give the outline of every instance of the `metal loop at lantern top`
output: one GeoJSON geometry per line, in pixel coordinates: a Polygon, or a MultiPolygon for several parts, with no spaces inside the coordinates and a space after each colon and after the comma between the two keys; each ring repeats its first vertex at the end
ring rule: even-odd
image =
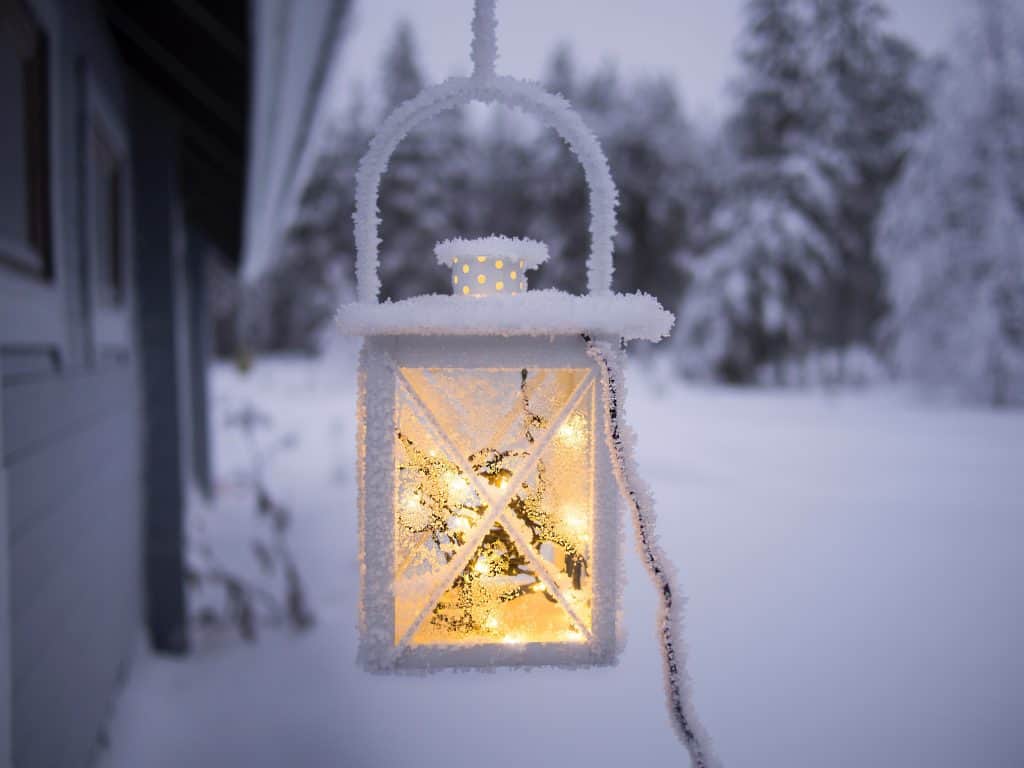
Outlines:
{"type": "Polygon", "coordinates": [[[355,236],[357,273],[357,297],[360,302],[376,302],[379,295],[379,219],[378,200],[381,178],[396,147],[413,127],[447,110],[475,101],[500,104],[525,110],[556,130],[581,162],[589,190],[591,250],[587,260],[588,291],[593,294],[611,293],[613,239],[616,226],[617,193],[606,158],[597,139],[563,97],[548,92],[536,83],[495,75],[496,43],[496,20],[493,2],[478,2],[475,6],[472,47],[473,73],[470,78],[451,78],[439,85],[429,88],[397,107],[381,125],[359,167],[356,182],[355,236]]]}

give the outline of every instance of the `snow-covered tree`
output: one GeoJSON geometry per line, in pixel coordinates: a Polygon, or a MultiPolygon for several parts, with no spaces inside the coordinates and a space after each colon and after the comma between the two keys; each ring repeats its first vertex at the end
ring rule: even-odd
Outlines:
{"type": "MultiPolygon", "coordinates": [[[[605,67],[589,77],[579,75],[568,48],[563,47],[551,58],[545,86],[569,99],[598,137],[607,156],[619,192],[619,216],[616,249],[615,289],[650,293],[669,306],[675,306],[682,291],[681,261],[686,253],[698,249],[716,190],[705,144],[686,119],[672,83],[662,78],[647,78],[625,84],[612,67],[605,67]]],[[[546,241],[556,257],[545,265],[537,284],[553,284],[579,291],[585,288],[583,263],[589,247],[586,188],[579,163],[554,135],[546,132],[533,146],[532,197],[536,200],[537,236],[546,241]]]]}
{"type": "Polygon", "coordinates": [[[1024,8],[1011,0],[976,0],[970,22],[961,32],[933,104],[934,118],[916,140],[902,178],[888,198],[882,227],[881,254],[889,279],[889,296],[892,307],[889,323],[894,361],[904,373],[928,385],[953,389],[964,397],[996,404],[1024,404],[1024,8]]]}
{"type": "MultiPolygon", "coordinates": [[[[436,264],[432,252],[435,243],[459,232],[463,212],[460,207],[467,197],[469,163],[465,122],[461,111],[448,111],[415,129],[401,142],[392,156],[380,190],[381,239],[381,279],[385,296],[398,299],[417,294],[446,290],[447,276],[436,264]]],[[[382,70],[381,89],[385,97],[380,119],[403,101],[416,95],[424,86],[414,34],[408,23],[403,21],[398,27],[391,46],[385,54],[382,70]]]]}
{"type": "Polygon", "coordinates": [[[922,124],[925,114],[925,100],[915,81],[919,68],[918,56],[908,44],[884,30],[885,13],[877,0],[813,0],[805,48],[808,69],[814,74],[815,93],[813,106],[815,161],[832,186],[833,205],[819,212],[822,231],[830,241],[837,261],[814,311],[820,322],[816,336],[823,346],[843,351],[852,345],[874,343],[876,324],[885,311],[884,290],[876,245],[878,224],[885,193],[898,177],[912,135],[922,124]]]}
{"type": "Polygon", "coordinates": [[[812,341],[811,306],[825,282],[827,269],[835,254],[819,223],[834,206],[831,181],[822,173],[816,134],[815,83],[806,61],[808,19],[797,0],[752,0],[747,6],[747,25],[740,52],[744,73],[735,86],[738,108],[726,127],[733,155],[720,168],[728,180],[725,197],[712,218],[710,247],[689,265],[691,281],[679,310],[675,342],[680,368],[688,375],[751,382],[760,366],[804,351],[812,341]]]}
{"type": "Polygon", "coordinates": [[[713,216],[712,246],[691,264],[692,280],[680,310],[676,336],[680,367],[687,373],[743,382],[753,381],[762,367],[781,364],[825,347],[844,350],[854,343],[870,342],[881,307],[881,278],[875,255],[875,229],[882,196],[897,174],[909,134],[922,118],[921,100],[911,81],[915,59],[909,47],[883,32],[881,11],[873,0],[749,0],[740,50],[742,73],[734,88],[738,103],[725,131],[734,155],[725,200],[713,216]]]}

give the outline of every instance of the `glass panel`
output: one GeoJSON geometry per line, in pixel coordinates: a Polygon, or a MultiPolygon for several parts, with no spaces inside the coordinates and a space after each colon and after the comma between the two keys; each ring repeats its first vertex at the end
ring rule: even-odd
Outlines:
{"type": "Polygon", "coordinates": [[[417,403],[401,387],[398,396],[396,446],[396,476],[394,545],[396,613],[395,618],[396,641],[402,637],[436,591],[445,575],[444,567],[452,560],[487,507],[486,503],[472,487],[456,462],[448,458],[439,435],[428,419],[421,418],[417,403]]]}
{"type": "Polygon", "coordinates": [[[591,619],[591,527],[593,503],[593,441],[594,385],[587,369],[403,369],[398,396],[395,517],[396,597],[396,643],[417,623],[413,644],[583,641],[591,619]],[[502,512],[483,535],[477,525],[499,504],[502,512]],[[510,531],[529,546],[518,547],[510,531]],[[473,555],[465,560],[464,547],[473,547],[473,555]],[[460,467],[475,473],[475,483],[460,467]]]}

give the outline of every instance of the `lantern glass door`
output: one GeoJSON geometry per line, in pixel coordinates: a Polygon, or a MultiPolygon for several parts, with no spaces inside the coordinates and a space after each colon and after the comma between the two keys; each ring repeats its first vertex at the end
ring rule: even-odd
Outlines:
{"type": "Polygon", "coordinates": [[[593,463],[594,377],[590,368],[401,368],[398,373],[395,449],[394,591],[395,641],[415,646],[539,642],[584,642],[591,633],[591,533],[593,501],[593,463]]]}
{"type": "Polygon", "coordinates": [[[599,376],[578,339],[369,339],[363,360],[362,395],[367,416],[363,455],[364,575],[364,656],[371,667],[507,663],[608,664],[614,655],[618,524],[603,431],[599,376]]]}

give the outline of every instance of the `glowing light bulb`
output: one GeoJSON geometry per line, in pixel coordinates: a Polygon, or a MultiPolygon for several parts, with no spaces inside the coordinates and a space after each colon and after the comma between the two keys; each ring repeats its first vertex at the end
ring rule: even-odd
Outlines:
{"type": "Polygon", "coordinates": [[[489,574],[489,565],[485,558],[479,558],[474,565],[473,568],[476,573],[483,575],[489,574]]]}
{"type": "Polygon", "coordinates": [[[446,474],[447,487],[450,496],[460,498],[464,496],[469,489],[469,483],[462,477],[454,472],[450,472],[446,474]]]}
{"type": "Polygon", "coordinates": [[[512,634],[508,634],[503,637],[501,642],[504,644],[522,644],[523,640],[517,635],[512,634]]]}
{"type": "Polygon", "coordinates": [[[562,640],[566,642],[582,642],[586,639],[583,633],[575,629],[566,630],[562,635],[562,640]]]}
{"type": "Polygon", "coordinates": [[[571,507],[563,512],[563,519],[566,526],[582,541],[587,541],[589,538],[589,526],[587,517],[577,508],[571,507]]]}
{"type": "Polygon", "coordinates": [[[532,585],[531,589],[536,592],[541,592],[546,591],[547,587],[543,582],[538,582],[532,585]]]}
{"type": "Polygon", "coordinates": [[[488,616],[484,623],[485,628],[493,630],[497,628],[499,624],[496,618],[492,616],[488,616]]]}
{"type": "Polygon", "coordinates": [[[564,422],[558,429],[556,433],[557,440],[567,446],[576,448],[585,445],[587,434],[587,426],[585,417],[579,413],[574,413],[571,417],[564,422]]]}

